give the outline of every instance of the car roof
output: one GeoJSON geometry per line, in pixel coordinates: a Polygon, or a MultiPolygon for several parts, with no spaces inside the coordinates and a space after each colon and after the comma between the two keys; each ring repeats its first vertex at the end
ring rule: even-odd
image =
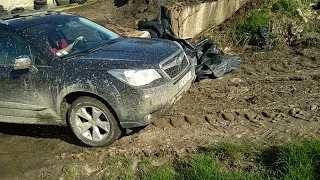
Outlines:
{"type": "Polygon", "coordinates": [[[0,27],[10,27],[14,28],[23,29],[36,25],[45,23],[53,21],[61,20],[72,17],[76,17],[76,16],[68,14],[61,13],[56,11],[45,10],[42,10],[38,11],[31,11],[20,13],[10,15],[0,16],[0,27]]]}

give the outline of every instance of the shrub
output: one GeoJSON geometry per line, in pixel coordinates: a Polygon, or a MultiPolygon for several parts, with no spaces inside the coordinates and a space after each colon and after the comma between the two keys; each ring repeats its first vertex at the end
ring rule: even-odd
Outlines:
{"type": "Polygon", "coordinates": [[[263,11],[259,11],[255,12],[244,21],[240,23],[237,27],[237,36],[240,42],[240,43],[245,44],[248,42],[250,43],[248,44],[256,44],[256,45],[260,44],[261,38],[261,33],[258,31],[263,27],[269,27],[270,18],[268,10],[261,10],[263,11]]]}
{"type": "Polygon", "coordinates": [[[297,11],[296,11],[298,7],[298,3],[294,0],[279,0],[275,2],[272,7],[272,11],[274,12],[278,12],[283,13],[290,16],[295,16],[297,11]]]}
{"type": "Polygon", "coordinates": [[[238,25],[237,29],[239,34],[249,33],[259,30],[259,28],[268,26],[269,24],[270,18],[268,12],[264,11],[260,11],[254,13],[247,19],[238,25]]]}

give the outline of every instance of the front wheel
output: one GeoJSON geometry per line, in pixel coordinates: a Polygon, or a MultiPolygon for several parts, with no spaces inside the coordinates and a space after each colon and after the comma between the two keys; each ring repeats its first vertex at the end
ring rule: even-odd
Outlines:
{"type": "Polygon", "coordinates": [[[68,117],[67,121],[72,131],[79,140],[86,145],[94,147],[99,147],[106,146],[111,144],[118,139],[121,135],[121,130],[118,123],[115,118],[106,105],[96,99],[89,97],[80,97],[74,101],[71,106],[69,110],[68,117]]]}

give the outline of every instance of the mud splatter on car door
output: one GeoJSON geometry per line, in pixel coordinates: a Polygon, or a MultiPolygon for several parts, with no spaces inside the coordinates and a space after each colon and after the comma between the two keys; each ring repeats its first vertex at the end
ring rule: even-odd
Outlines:
{"type": "Polygon", "coordinates": [[[5,30],[0,30],[0,48],[1,52],[0,63],[0,88],[1,92],[0,97],[0,116],[1,120],[19,123],[21,122],[28,123],[35,123],[39,121],[47,121],[57,119],[54,109],[54,105],[52,100],[54,95],[54,88],[55,81],[50,78],[51,67],[46,64],[45,58],[34,48],[29,45],[22,37],[15,33],[5,30]]]}

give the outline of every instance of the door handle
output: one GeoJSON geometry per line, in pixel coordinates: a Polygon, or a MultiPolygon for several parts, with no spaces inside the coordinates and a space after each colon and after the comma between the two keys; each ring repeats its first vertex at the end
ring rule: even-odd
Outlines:
{"type": "Polygon", "coordinates": [[[25,76],[30,73],[31,74],[37,74],[38,72],[38,68],[34,67],[36,66],[31,65],[28,69],[18,70],[14,70],[10,71],[10,76],[14,78],[19,78],[25,76]]]}

